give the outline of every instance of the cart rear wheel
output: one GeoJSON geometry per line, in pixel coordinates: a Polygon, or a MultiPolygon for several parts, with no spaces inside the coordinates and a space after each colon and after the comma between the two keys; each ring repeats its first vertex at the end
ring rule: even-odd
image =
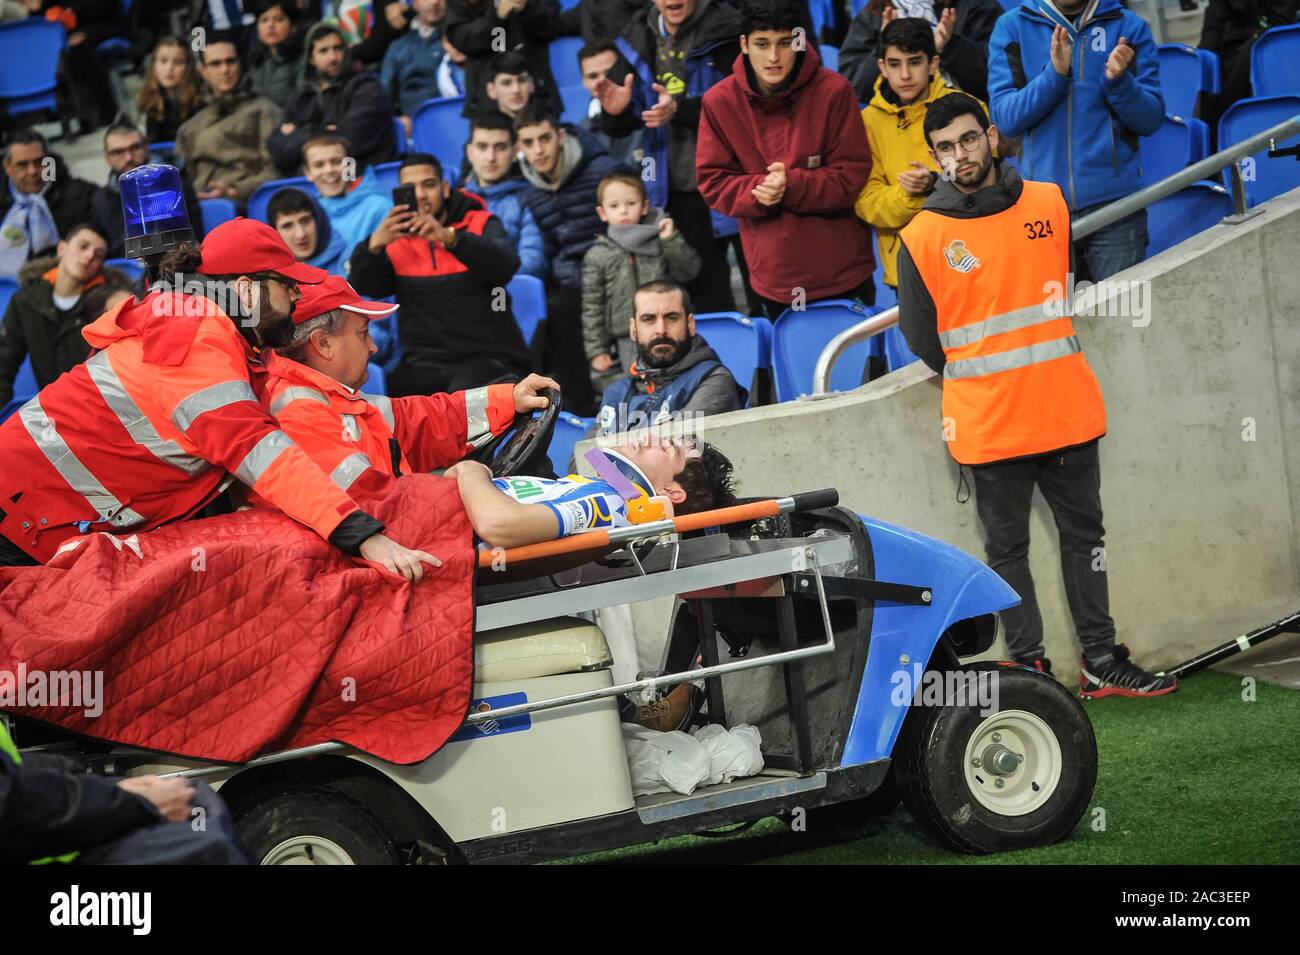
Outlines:
{"type": "Polygon", "coordinates": [[[392,839],[366,807],[328,786],[268,786],[242,797],[234,813],[234,827],[255,861],[263,865],[375,865],[398,864],[399,857],[392,839]]]}
{"type": "Polygon", "coordinates": [[[955,850],[976,853],[1007,851],[1054,843],[1067,836],[1084,813],[1095,787],[1097,768],[1096,742],[1089,720],[1076,699],[1056,681],[1042,674],[1011,667],[960,672],[996,681],[996,711],[991,713],[950,696],[941,707],[913,708],[896,745],[894,765],[903,799],[913,817],[955,850]]]}

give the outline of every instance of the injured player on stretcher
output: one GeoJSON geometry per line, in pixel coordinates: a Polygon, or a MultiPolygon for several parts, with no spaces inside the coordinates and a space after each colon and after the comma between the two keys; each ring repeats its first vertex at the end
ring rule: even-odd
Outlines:
{"type": "Polygon", "coordinates": [[[638,523],[646,516],[672,516],[728,506],[735,502],[730,463],[717,449],[701,442],[644,438],[605,452],[604,473],[593,479],[573,474],[556,480],[518,476],[494,479],[486,466],[463,458],[490,438],[511,428],[515,415],[547,406],[539,392],[558,385],[535,374],[519,384],[500,384],[454,394],[393,398],[362,393],[374,347],[369,334],[369,321],[389,315],[397,306],[364,300],[342,278],[332,277],[320,285],[306,288],[292,315],[296,328],[291,342],[268,361],[270,410],[284,429],[342,488],[356,494],[379,493],[398,476],[447,468],[443,475],[456,480],[467,515],[480,540],[492,547],[515,547],[593,530],[638,523]]]}

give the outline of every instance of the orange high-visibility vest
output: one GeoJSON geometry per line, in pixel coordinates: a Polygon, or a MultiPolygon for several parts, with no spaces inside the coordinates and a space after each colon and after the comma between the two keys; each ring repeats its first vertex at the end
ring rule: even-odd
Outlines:
{"type": "Polygon", "coordinates": [[[448,466],[510,427],[515,417],[513,384],[498,384],[451,394],[394,398],[352,390],[321,372],[277,354],[268,360],[268,408],[287,435],[309,455],[334,483],[357,500],[369,493],[382,493],[396,476],[448,466]]]}
{"type": "Polygon", "coordinates": [[[1106,433],[1105,409],[1100,386],[1080,347],[1065,298],[1069,256],[1069,212],[1057,185],[1026,180],[1017,203],[1000,213],[976,218],[957,218],[923,209],[902,232],[903,241],[935,305],[939,338],[945,354],[942,411],[951,455],[961,464],[976,465],[1035,455],[1086,443],[1106,433]]]}
{"type": "Polygon", "coordinates": [[[134,533],[191,516],[220,492],[232,475],[325,539],[357,507],[279,427],[259,401],[260,368],[233,321],[213,302],[199,295],[154,292],[141,301],[127,300],[84,328],[83,335],[99,352],[52,383],[0,426],[0,533],[40,562],[47,562],[64,542],[85,532],[134,533]]]}

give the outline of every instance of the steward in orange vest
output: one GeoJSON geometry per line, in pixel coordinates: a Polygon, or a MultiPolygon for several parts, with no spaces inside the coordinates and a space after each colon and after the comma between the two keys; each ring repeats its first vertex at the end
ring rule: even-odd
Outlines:
{"type": "Polygon", "coordinates": [[[900,327],[911,349],[943,378],[943,435],[955,460],[971,468],[988,563],[1019,595],[1022,603],[1000,614],[1009,652],[1014,660],[1050,673],[1029,562],[1029,515],[1035,487],[1050,506],[1059,532],[1063,582],[1083,656],[1080,694],[1085,697],[1161,695],[1177,689],[1177,681],[1143,671],[1117,650],[1115,625],[1109,613],[1097,439],[1107,430],[1101,388],[1082,352],[1065,298],[1071,264],[1070,214],[1057,185],[1022,181],[1016,170],[993,159],[999,138],[982,105],[964,93],[953,93],[935,100],[928,108],[923,128],[933,156],[945,171],[920,213],[902,230],[898,262],[900,327]]]}
{"type": "Polygon", "coordinates": [[[267,394],[270,410],[287,434],[311,456],[339,488],[361,501],[367,493],[383,493],[390,481],[405,474],[447,467],[510,427],[515,415],[514,384],[499,384],[451,394],[391,398],[362,392],[369,356],[375,351],[367,330],[368,321],[390,314],[398,306],[364,301],[342,278],[333,276],[308,290],[294,311],[295,334],[293,343],[270,358],[267,394]]]}
{"type": "Polygon", "coordinates": [[[153,291],[141,301],[125,300],[82,331],[96,353],[42,391],[0,426],[0,563],[47,562],[66,541],[88,532],[136,533],[195,515],[235,478],[349,554],[364,556],[416,580],[422,575],[420,551],[408,551],[382,535],[383,525],[360,509],[284,432],[258,400],[265,383],[260,348],[284,333],[298,284],[320,282],[324,271],[298,263],[275,231],[264,224],[240,218],[213,229],[201,247],[183,247],[171,256],[186,270],[180,288],[153,291]]]}
{"type": "Polygon", "coordinates": [[[1069,211],[1056,184],[1023,181],[1011,166],[999,165],[997,183],[970,195],[941,179],[920,213],[901,231],[900,260],[907,261],[907,288],[900,268],[900,324],[905,338],[918,356],[943,377],[943,416],[950,453],[960,464],[975,465],[1030,456],[1079,445],[1098,439],[1107,429],[1101,389],[1082,352],[1064,297],[1071,258],[1069,211]]]}
{"type": "Polygon", "coordinates": [[[527,350],[505,288],[519,268],[520,259],[500,220],[491,214],[482,198],[450,188],[435,157],[412,153],[402,160],[401,181],[417,190],[418,214],[395,207],[370,237],[356,246],[349,263],[349,280],[358,292],[375,299],[395,295],[400,308],[398,324],[403,360],[387,379],[391,395],[423,395],[524,378],[528,364],[527,350]]]}

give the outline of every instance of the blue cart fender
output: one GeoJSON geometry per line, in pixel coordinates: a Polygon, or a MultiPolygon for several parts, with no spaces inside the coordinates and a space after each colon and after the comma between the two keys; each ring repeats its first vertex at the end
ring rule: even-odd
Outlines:
{"type": "Polygon", "coordinates": [[[1004,610],[1021,602],[1015,591],[983,563],[955,546],[860,514],[873,550],[875,577],[879,580],[930,588],[933,600],[927,605],[908,605],[879,600],[875,603],[867,662],[841,760],[841,766],[852,766],[889,757],[908,710],[912,689],[944,632],[957,621],[1004,610]]]}

